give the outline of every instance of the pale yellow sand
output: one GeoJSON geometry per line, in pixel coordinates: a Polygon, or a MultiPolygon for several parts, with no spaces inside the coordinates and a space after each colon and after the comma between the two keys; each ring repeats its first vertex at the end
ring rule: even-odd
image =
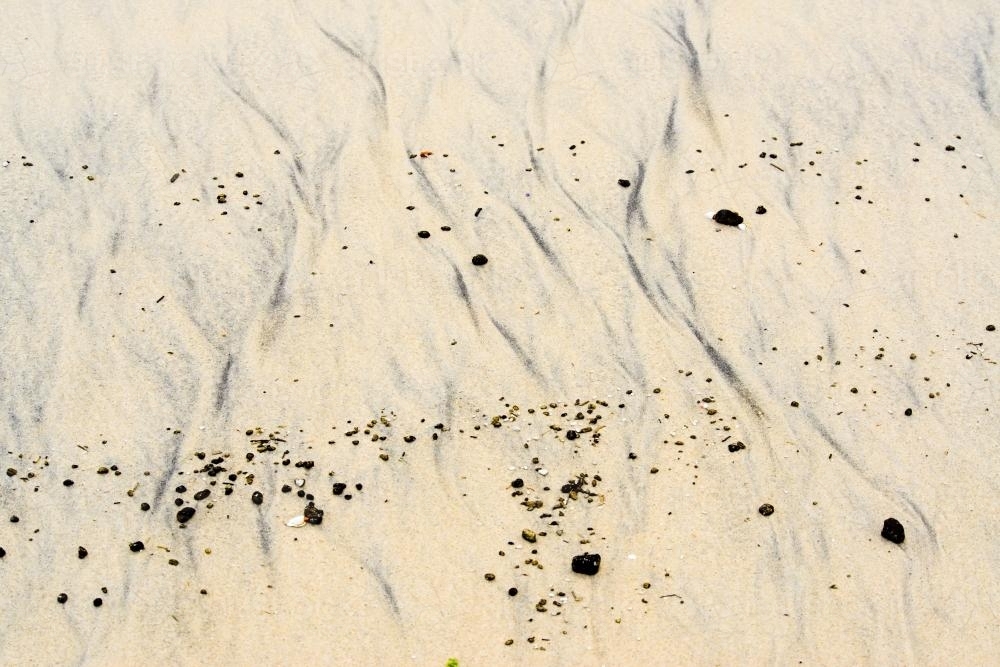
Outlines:
{"type": "Polygon", "coordinates": [[[1000,657],[997,429],[998,286],[998,12],[994,2],[936,3],[691,2],[622,3],[181,3],[7,4],[0,41],[0,338],[1,474],[0,664],[446,664],[650,665],[655,664],[991,664],[1000,657]],[[295,478],[326,513],[322,526],[285,527],[303,508],[295,478]],[[603,555],[596,577],[573,574],[569,560],[585,550],[603,555]],[[704,215],[725,206],[745,216],[746,231],[716,225],[704,215]],[[901,547],[879,537],[888,516],[907,528],[901,547]],[[185,529],[176,522],[175,497],[198,509],[185,529]],[[583,473],[592,496],[560,490],[583,473]],[[214,478],[195,472],[218,456],[226,470],[214,478]],[[332,495],[333,482],[347,483],[352,500],[332,495]],[[522,529],[547,533],[526,543],[522,529]]]}

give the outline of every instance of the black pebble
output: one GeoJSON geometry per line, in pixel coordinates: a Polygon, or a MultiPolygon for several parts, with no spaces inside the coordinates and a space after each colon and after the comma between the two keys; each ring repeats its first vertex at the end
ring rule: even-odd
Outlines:
{"type": "Polygon", "coordinates": [[[194,495],[194,499],[199,501],[207,498],[210,494],[210,489],[204,489],[198,492],[194,495]]]}
{"type": "Polygon", "coordinates": [[[741,442],[736,442],[738,443],[733,443],[728,445],[729,452],[734,453],[738,451],[742,450],[746,448],[745,444],[741,442]]]}
{"type": "Polygon", "coordinates": [[[18,516],[14,515],[13,514],[10,518],[10,522],[13,523],[18,523],[20,519],[19,518],[18,516]]]}
{"type": "Polygon", "coordinates": [[[314,502],[309,502],[304,511],[304,516],[307,523],[314,525],[319,525],[322,523],[324,511],[315,507],[314,502]]]}
{"type": "Polygon", "coordinates": [[[183,493],[187,491],[187,490],[186,486],[182,485],[180,485],[175,488],[176,493],[183,493]]]}
{"type": "Polygon", "coordinates": [[[87,557],[88,553],[87,549],[82,546],[78,546],[78,557],[79,559],[83,559],[87,557]]]}
{"type": "Polygon", "coordinates": [[[566,431],[566,439],[569,440],[573,440],[577,439],[579,435],[577,431],[571,429],[566,431]]]}
{"type": "Polygon", "coordinates": [[[194,515],[196,511],[194,507],[188,506],[178,511],[176,517],[178,522],[183,524],[190,520],[194,515]]]}
{"type": "Polygon", "coordinates": [[[881,533],[881,537],[896,544],[902,544],[905,538],[905,533],[904,528],[900,522],[894,518],[889,517],[885,521],[881,533]]]}
{"type": "Polygon", "coordinates": [[[57,602],[61,604],[65,604],[68,600],[68,596],[64,593],[60,593],[57,597],[57,602]]]}
{"type": "Polygon", "coordinates": [[[472,264],[476,266],[482,266],[488,263],[488,259],[486,256],[481,254],[478,254],[472,257],[472,264]]]}
{"type": "Polygon", "coordinates": [[[0,547],[0,558],[4,558],[6,556],[6,552],[4,548],[0,547]]]}
{"type": "Polygon", "coordinates": [[[264,499],[262,493],[258,491],[253,492],[251,499],[253,503],[257,505],[261,505],[264,499]]]}
{"type": "Polygon", "coordinates": [[[995,325],[991,324],[990,324],[986,326],[986,331],[990,332],[994,332],[996,329],[995,325]]]}
{"type": "Polygon", "coordinates": [[[430,232],[429,232],[425,230],[421,230],[417,234],[419,238],[421,238],[425,239],[430,237],[430,232]]]}
{"type": "Polygon", "coordinates": [[[136,541],[129,544],[129,547],[131,551],[136,553],[141,551],[145,549],[145,547],[142,541],[136,541]]]}
{"type": "Polygon", "coordinates": [[[521,488],[524,486],[524,482],[522,478],[516,478],[511,482],[511,486],[514,488],[521,488]]]}
{"type": "Polygon", "coordinates": [[[625,179],[620,179],[619,178],[618,183],[621,187],[626,188],[630,187],[631,184],[629,180],[625,179]]]}
{"type": "Polygon", "coordinates": [[[149,511],[150,507],[149,503],[145,502],[141,503],[140,508],[143,511],[149,511]]]}
{"type": "Polygon", "coordinates": [[[946,145],[945,150],[950,152],[955,150],[955,147],[951,145],[946,145]]]}
{"type": "Polygon", "coordinates": [[[758,511],[761,515],[766,517],[772,515],[775,511],[773,505],[766,503],[759,507],[758,511]]]}
{"type": "Polygon", "coordinates": [[[93,603],[94,607],[100,607],[103,605],[103,601],[100,597],[93,599],[93,603]]]}
{"type": "Polygon", "coordinates": [[[905,416],[912,416],[912,412],[913,412],[911,408],[907,408],[904,412],[905,416]]]}
{"type": "Polygon", "coordinates": [[[767,212],[766,208],[762,205],[759,205],[756,209],[756,211],[755,211],[757,215],[762,215],[766,213],[767,212]]]}
{"type": "Polygon", "coordinates": [[[74,485],[74,481],[71,479],[67,479],[63,481],[63,485],[66,487],[70,487],[74,485]]]}
{"type": "Polygon", "coordinates": [[[719,209],[713,216],[713,220],[720,224],[732,226],[737,226],[743,223],[743,218],[738,213],[725,209],[719,209]]]}
{"type": "Polygon", "coordinates": [[[292,487],[288,484],[284,484],[281,489],[282,494],[283,493],[288,493],[292,491],[292,487]]]}
{"type": "Polygon", "coordinates": [[[594,575],[598,573],[600,567],[601,557],[599,554],[592,554],[587,553],[573,557],[571,566],[573,572],[588,575],[594,575]]]}
{"type": "Polygon", "coordinates": [[[508,589],[508,595],[512,597],[516,596],[518,593],[518,589],[514,587],[512,587],[508,589]]]}
{"type": "Polygon", "coordinates": [[[340,482],[333,484],[332,490],[334,495],[341,495],[346,490],[347,484],[340,482]]]}

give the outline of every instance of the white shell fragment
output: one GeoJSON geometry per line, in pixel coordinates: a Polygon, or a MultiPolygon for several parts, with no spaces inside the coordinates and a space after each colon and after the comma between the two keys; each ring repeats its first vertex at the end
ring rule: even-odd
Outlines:
{"type": "Polygon", "coordinates": [[[306,480],[302,479],[295,479],[294,482],[295,485],[300,488],[304,486],[306,480]]]}
{"type": "Polygon", "coordinates": [[[304,515],[299,515],[290,519],[286,522],[286,526],[295,528],[304,526],[306,522],[304,515]]]}

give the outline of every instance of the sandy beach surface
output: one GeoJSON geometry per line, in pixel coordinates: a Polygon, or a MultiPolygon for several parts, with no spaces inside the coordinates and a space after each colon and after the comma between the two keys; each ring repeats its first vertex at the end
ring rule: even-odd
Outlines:
{"type": "Polygon", "coordinates": [[[1000,177],[1000,9],[995,2],[431,2],[5,3],[0,38],[0,605],[0,664],[43,665],[458,665],[986,665],[1000,661],[1000,419],[1000,177]],[[711,219],[721,208],[740,214],[742,228],[711,219]]]}

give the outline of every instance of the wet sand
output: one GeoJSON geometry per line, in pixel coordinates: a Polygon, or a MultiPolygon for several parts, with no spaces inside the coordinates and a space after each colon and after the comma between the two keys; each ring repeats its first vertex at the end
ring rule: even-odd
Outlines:
{"type": "Polygon", "coordinates": [[[696,2],[530,6],[239,4],[151,7],[12,4],[0,39],[0,272],[0,430],[1,664],[446,664],[633,665],[660,664],[989,664],[998,658],[997,430],[999,326],[997,7],[984,1],[942,8],[924,1],[878,5],[696,2]],[[906,530],[900,545],[881,536],[888,517],[906,530]],[[743,229],[711,220],[721,208],[740,214],[743,229]]]}

